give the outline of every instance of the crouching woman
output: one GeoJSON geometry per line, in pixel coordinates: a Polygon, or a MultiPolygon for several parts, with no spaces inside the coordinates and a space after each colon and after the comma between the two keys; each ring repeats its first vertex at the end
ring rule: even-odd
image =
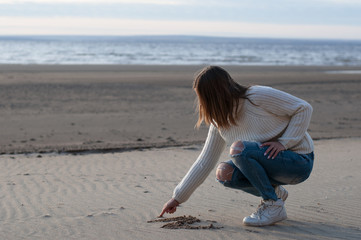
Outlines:
{"type": "Polygon", "coordinates": [[[227,71],[220,67],[210,66],[201,70],[195,78],[193,86],[197,95],[199,116],[197,128],[204,122],[210,127],[204,147],[198,158],[183,179],[174,190],[172,198],[164,205],[160,217],[165,213],[174,213],[178,205],[186,201],[196,189],[206,178],[215,166],[226,146],[230,146],[229,152],[231,160],[220,163],[216,169],[216,179],[226,187],[238,189],[262,198],[261,203],[255,212],[243,219],[243,224],[253,226],[262,226],[274,224],[287,218],[284,203],[288,196],[288,191],[281,185],[297,184],[306,180],[312,171],[314,155],[313,150],[313,142],[307,131],[312,113],[312,107],[306,101],[279,90],[270,87],[260,86],[245,87],[234,81],[227,71]]]}

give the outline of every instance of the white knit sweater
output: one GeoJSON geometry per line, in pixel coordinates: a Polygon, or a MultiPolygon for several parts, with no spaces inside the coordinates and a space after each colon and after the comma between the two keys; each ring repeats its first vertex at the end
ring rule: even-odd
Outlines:
{"type": "Polygon", "coordinates": [[[233,142],[241,140],[257,142],[261,143],[272,140],[277,140],[287,149],[299,153],[309,153],[313,151],[313,142],[307,131],[310,121],[312,113],[312,106],[303,100],[284,92],[270,87],[260,86],[253,86],[247,90],[248,97],[254,104],[247,100],[243,101],[240,112],[240,116],[236,126],[233,126],[228,129],[217,129],[214,125],[210,125],[208,135],[203,150],[186,175],[174,190],[173,194],[173,198],[182,203],[186,201],[196,189],[207,177],[217,163],[221,154],[224,150],[227,144],[229,147],[233,142]]]}

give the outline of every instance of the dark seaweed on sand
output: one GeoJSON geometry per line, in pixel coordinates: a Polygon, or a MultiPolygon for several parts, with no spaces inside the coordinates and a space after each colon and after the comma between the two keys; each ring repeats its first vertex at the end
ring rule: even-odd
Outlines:
{"type": "MultiPolygon", "coordinates": [[[[171,229],[218,229],[223,227],[216,227],[212,224],[206,225],[191,225],[197,222],[201,222],[201,220],[195,217],[191,216],[192,215],[187,216],[183,216],[168,218],[161,218],[153,220],[147,221],[148,223],[157,222],[169,222],[160,227],[162,228],[171,229]]],[[[214,222],[215,224],[215,221],[211,221],[214,222]]]]}

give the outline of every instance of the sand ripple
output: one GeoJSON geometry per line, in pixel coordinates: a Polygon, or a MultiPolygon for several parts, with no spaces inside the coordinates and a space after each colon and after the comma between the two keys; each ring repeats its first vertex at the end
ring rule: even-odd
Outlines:
{"type": "MultiPolygon", "coordinates": [[[[241,226],[241,219],[252,212],[259,203],[259,199],[239,191],[224,188],[214,181],[214,175],[209,176],[205,182],[193,195],[189,201],[181,205],[173,216],[192,215],[203,221],[209,220],[214,221],[223,228],[215,230],[162,229],[159,224],[150,224],[146,222],[155,218],[160,212],[162,205],[171,195],[172,190],[191,165],[199,153],[200,145],[189,148],[172,148],[118,153],[75,155],[44,154],[40,158],[38,154],[22,155],[0,155],[0,172],[0,239],[166,239],[170,236],[175,239],[262,239],[266,237],[270,239],[360,239],[361,233],[359,200],[361,195],[360,178],[361,159],[355,150],[361,144],[360,139],[335,140],[319,141],[316,145],[317,156],[314,171],[309,180],[299,185],[285,187],[289,190],[290,196],[286,203],[289,219],[274,226],[263,228],[252,228],[241,226]]],[[[227,158],[225,153],[222,158],[227,158]]]]}

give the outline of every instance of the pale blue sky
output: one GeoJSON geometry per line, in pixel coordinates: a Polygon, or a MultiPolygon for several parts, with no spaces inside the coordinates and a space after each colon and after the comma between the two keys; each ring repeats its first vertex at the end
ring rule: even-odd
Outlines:
{"type": "Polygon", "coordinates": [[[104,0],[0,0],[0,35],[45,34],[116,35],[167,35],[171,34],[186,35],[228,36],[243,37],[266,37],[299,38],[361,39],[361,0],[217,0],[104,0]]]}

